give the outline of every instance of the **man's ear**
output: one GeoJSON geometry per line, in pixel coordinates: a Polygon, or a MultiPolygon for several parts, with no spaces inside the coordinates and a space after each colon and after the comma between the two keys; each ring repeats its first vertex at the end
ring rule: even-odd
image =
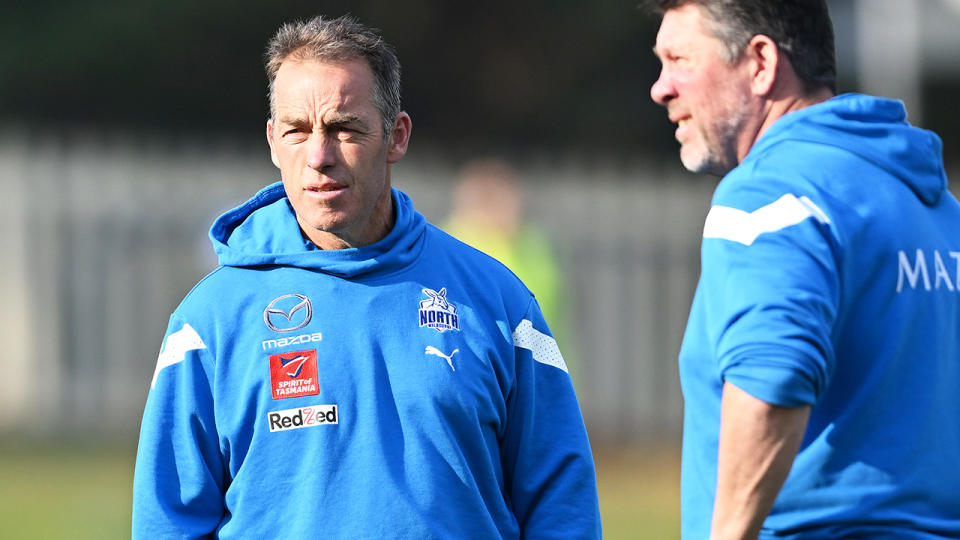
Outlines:
{"type": "Polygon", "coordinates": [[[770,94],[777,82],[783,58],[775,42],[766,35],[758,34],[751,39],[744,52],[744,58],[748,63],[751,90],[754,95],[764,97],[770,94]]]}
{"type": "Polygon", "coordinates": [[[271,159],[275,166],[280,167],[279,160],[274,146],[274,142],[272,136],[273,128],[272,119],[268,119],[266,125],[266,135],[271,155],[271,159]]]}
{"type": "Polygon", "coordinates": [[[400,112],[394,122],[388,141],[387,163],[394,163],[400,160],[406,153],[412,129],[412,122],[410,116],[405,112],[400,112]]]}

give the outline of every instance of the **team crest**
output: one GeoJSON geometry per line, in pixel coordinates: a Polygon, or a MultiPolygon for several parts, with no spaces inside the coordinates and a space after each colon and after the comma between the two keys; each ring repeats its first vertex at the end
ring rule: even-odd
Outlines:
{"type": "Polygon", "coordinates": [[[432,328],[440,332],[451,330],[460,331],[459,318],[457,314],[457,307],[449,302],[446,297],[447,291],[445,287],[437,291],[426,288],[421,290],[429,299],[419,301],[419,326],[432,328]]]}

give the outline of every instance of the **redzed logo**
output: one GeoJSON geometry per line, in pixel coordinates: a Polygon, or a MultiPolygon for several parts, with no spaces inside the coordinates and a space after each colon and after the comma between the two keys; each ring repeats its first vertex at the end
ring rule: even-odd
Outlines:
{"type": "Polygon", "coordinates": [[[319,394],[317,359],[315,350],[296,351],[269,356],[272,393],[272,399],[280,399],[319,394]]]}
{"type": "Polygon", "coordinates": [[[270,432],[283,431],[317,426],[338,424],[338,407],[334,404],[318,405],[300,408],[269,412],[268,419],[270,432]]]}

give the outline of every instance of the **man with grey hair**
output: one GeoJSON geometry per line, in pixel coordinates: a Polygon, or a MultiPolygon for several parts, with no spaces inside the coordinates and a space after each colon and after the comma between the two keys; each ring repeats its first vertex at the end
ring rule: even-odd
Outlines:
{"type": "Polygon", "coordinates": [[[722,176],[704,225],[700,279],[680,353],[680,376],[685,400],[682,473],[682,535],[692,539],[795,538],[960,539],[960,241],[960,205],[948,189],[938,136],[908,124],[902,102],[858,94],[835,95],[834,34],[825,0],[655,0],[663,15],[654,50],[663,66],[650,94],[676,124],[682,164],[692,171],[722,176]]]}
{"type": "Polygon", "coordinates": [[[406,154],[412,120],[400,107],[400,67],[392,48],[374,31],[349,18],[317,19],[283,26],[270,43],[267,62],[271,108],[265,134],[281,179],[217,220],[210,234],[221,265],[194,288],[172,314],[145,407],[134,481],[133,538],[477,538],[600,538],[600,521],[592,454],[566,366],[532,293],[504,266],[426,223],[405,194],[390,185],[390,167],[406,154]]]}

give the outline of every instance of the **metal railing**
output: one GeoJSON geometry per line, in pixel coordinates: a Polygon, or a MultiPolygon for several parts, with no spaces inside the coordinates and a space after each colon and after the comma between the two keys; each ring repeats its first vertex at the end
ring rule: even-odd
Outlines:
{"type": "MultiPolygon", "coordinates": [[[[4,270],[0,290],[7,302],[2,321],[3,360],[0,364],[0,429],[49,434],[135,434],[169,314],[192,286],[217,264],[206,236],[213,219],[278,177],[265,148],[105,137],[97,133],[79,133],[55,140],[21,138],[9,133],[0,137],[0,219],[4,270]]],[[[570,159],[560,164],[534,159],[518,164],[526,189],[527,218],[549,234],[563,267],[570,335],[562,340],[592,437],[608,442],[677,435],[680,427],[682,402],[677,377],[676,356],[698,273],[699,234],[715,181],[684,174],[674,156],[666,166],[570,159]]],[[[443,161],[413,152],[393,168],[394,185],[409,193],[418,209],[436,224],[447,217],[455,170],[443,161]]]]}

